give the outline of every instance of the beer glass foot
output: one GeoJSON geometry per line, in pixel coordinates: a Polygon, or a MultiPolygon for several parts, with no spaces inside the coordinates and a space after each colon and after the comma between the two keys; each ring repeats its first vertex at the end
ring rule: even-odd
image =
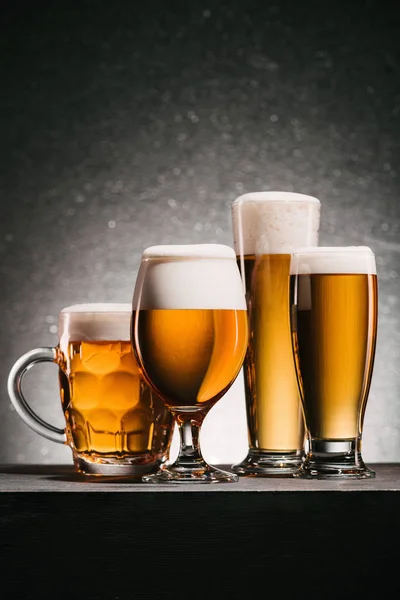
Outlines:
{"type": "Polygon", "coordinates": [[[237,482],[239,478],[236,474],[228,472],[222,470],[204,463],[195,468],[191,465],[186,468],[181,464],[175,463],[171,465],[163,467],[156,473],[142,476],[142,481],[148,483],[221,483],[219,482],[233,483],[237,482]]]}
{"type": "Polygon", "coordinates": [[[305,455],[303,451],[275,452],[250,451],[242,462],[232,466],[232,471],[241,476],[276,477],[290,477],[298,472],[303,462],[305,455]]]}
{"type": "Polygon", "coordinates": [[[74,465],[77,471],[86,475],[109,476],[118,476],[140,478],[145,474],[154,473],[160,468],[161,461],[153,462],[145,464],[139,464],[132,462],[123,462],[115,460],[109,460],[108,462],[94,461],[90,461],[79,456],[74,458],[74,465]]]}
{"type": "Polygon", "coordinates": [[[333,478],[344,479],[360,479],[375,478],[375,472],[366,466],[361,456],[361,452],[356,448],[360,446],[358,440],[311,440],[310,449],[300,469],[294,476],[298,478],[313,479],[329,479],[333,478]]]}

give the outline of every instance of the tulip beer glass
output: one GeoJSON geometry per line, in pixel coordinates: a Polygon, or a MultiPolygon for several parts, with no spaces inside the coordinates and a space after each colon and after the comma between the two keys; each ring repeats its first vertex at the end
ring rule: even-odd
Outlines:
{"type": "Polygon", "coordinates": [[[233,383],[241,369],[247,345],[247,313],[242,284],[233,248],[218,244],[156,246],[148,248],[143,253],[133,297],[132,344],[143,374],[151,387],[162,399],[176,420],[180,436],[180,449],[176,461],[170,465],[162,465],[157,473],[143,476],[143,481],[152,483],[231,482],[237,481],[238,476],[209,465],[202,456],[199,440],[201,425],[212,406],[223,396],[233,383]]]}

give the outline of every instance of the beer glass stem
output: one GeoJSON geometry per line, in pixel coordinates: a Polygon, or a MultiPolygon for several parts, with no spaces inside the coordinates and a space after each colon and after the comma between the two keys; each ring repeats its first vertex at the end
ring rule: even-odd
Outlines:
{"type": "Polygon", "coordinates": [[[202,456],[199,443],[200,426],[195,420],[186,420],[182,422],[178,422],[178,427],[180,439],[180,444],[179,453],[176,462],[176,466],[181,466],[185,468],[190,468],[197,467],[204,465],[205,467],[205,462],[202,456]]]}
{"type": "Polygon", "coordinates": [[[174,417],[178,427],[180,441],[178,455],[173,463],[168,465],[164,464],[157,473],[143,476],[142,481],[147,482],[162,483],[167,481],[188,483],[205,482],[234,482],[238,481],[238,475],[224,471],[219,468],[209,465],[203,457],[200,447],[200,429],[205,416],[204,411],[193,413],[190,418],[187,412],[184,416],[181,411],[177,412],[171,411],[174,417]]]}

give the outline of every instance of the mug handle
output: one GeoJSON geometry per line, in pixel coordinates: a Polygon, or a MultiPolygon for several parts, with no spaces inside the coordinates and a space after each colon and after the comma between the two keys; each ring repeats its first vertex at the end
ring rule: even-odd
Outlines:
{"type": "Polygon", "coordinates": [[[23,421],[32,429],[44,437],[55,442],[66,445],[67,441],[66,430],[58,428],[46,422],[34,412],[27,402],[22,391],[22,381],[26,372],[37,363],[44,362],[57,362],[57,352],[55,348],[47,347],[40,347],[32,350],[24,354],[16,361],[9,374],[7,387],[9,397],[16,411],[23,421]]]}

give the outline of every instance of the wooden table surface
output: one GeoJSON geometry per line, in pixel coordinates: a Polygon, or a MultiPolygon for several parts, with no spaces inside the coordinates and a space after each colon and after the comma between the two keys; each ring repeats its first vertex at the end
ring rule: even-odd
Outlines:
{"type": "Polygon", "coordinates": [[[400,557],[400,464],[368,465],[376,471],[376,479],[361,481],[311,481],[291,479],[242,478],[235,484],[156,485],[79,476],[68,466],[23,466],[3,465],[0,469],[0,537],[1,557],[0,598],[6,600],[20,598],[91,600],[120,600],[140,598],[170,598],[190,600],[198,598],[251,598],[308,600],[382,598],[400,591],[398,568],[400,557]]]}
{"type": "MultiPolygon", "coordinates": [[[[0,465],[0,492],[114,492],[143,493],[176,492],[204,492],[208,493],[233,492],[259,492],[263,493],[294,492],[350,491],[354,492],[365,491],[400,491],[400,464],[367,465],[376,471],[376,478],[367,480],[317,480],[313,481],[290,478],[267,478],[241,477],[237,483],[229,484],[147,484],[124,477],[109,477],[87,476],[75,473],[73,467],[68,465],[0,465]]],[[[230,470],[229,465],[220,465],[225,470],[230,470]]]]}

